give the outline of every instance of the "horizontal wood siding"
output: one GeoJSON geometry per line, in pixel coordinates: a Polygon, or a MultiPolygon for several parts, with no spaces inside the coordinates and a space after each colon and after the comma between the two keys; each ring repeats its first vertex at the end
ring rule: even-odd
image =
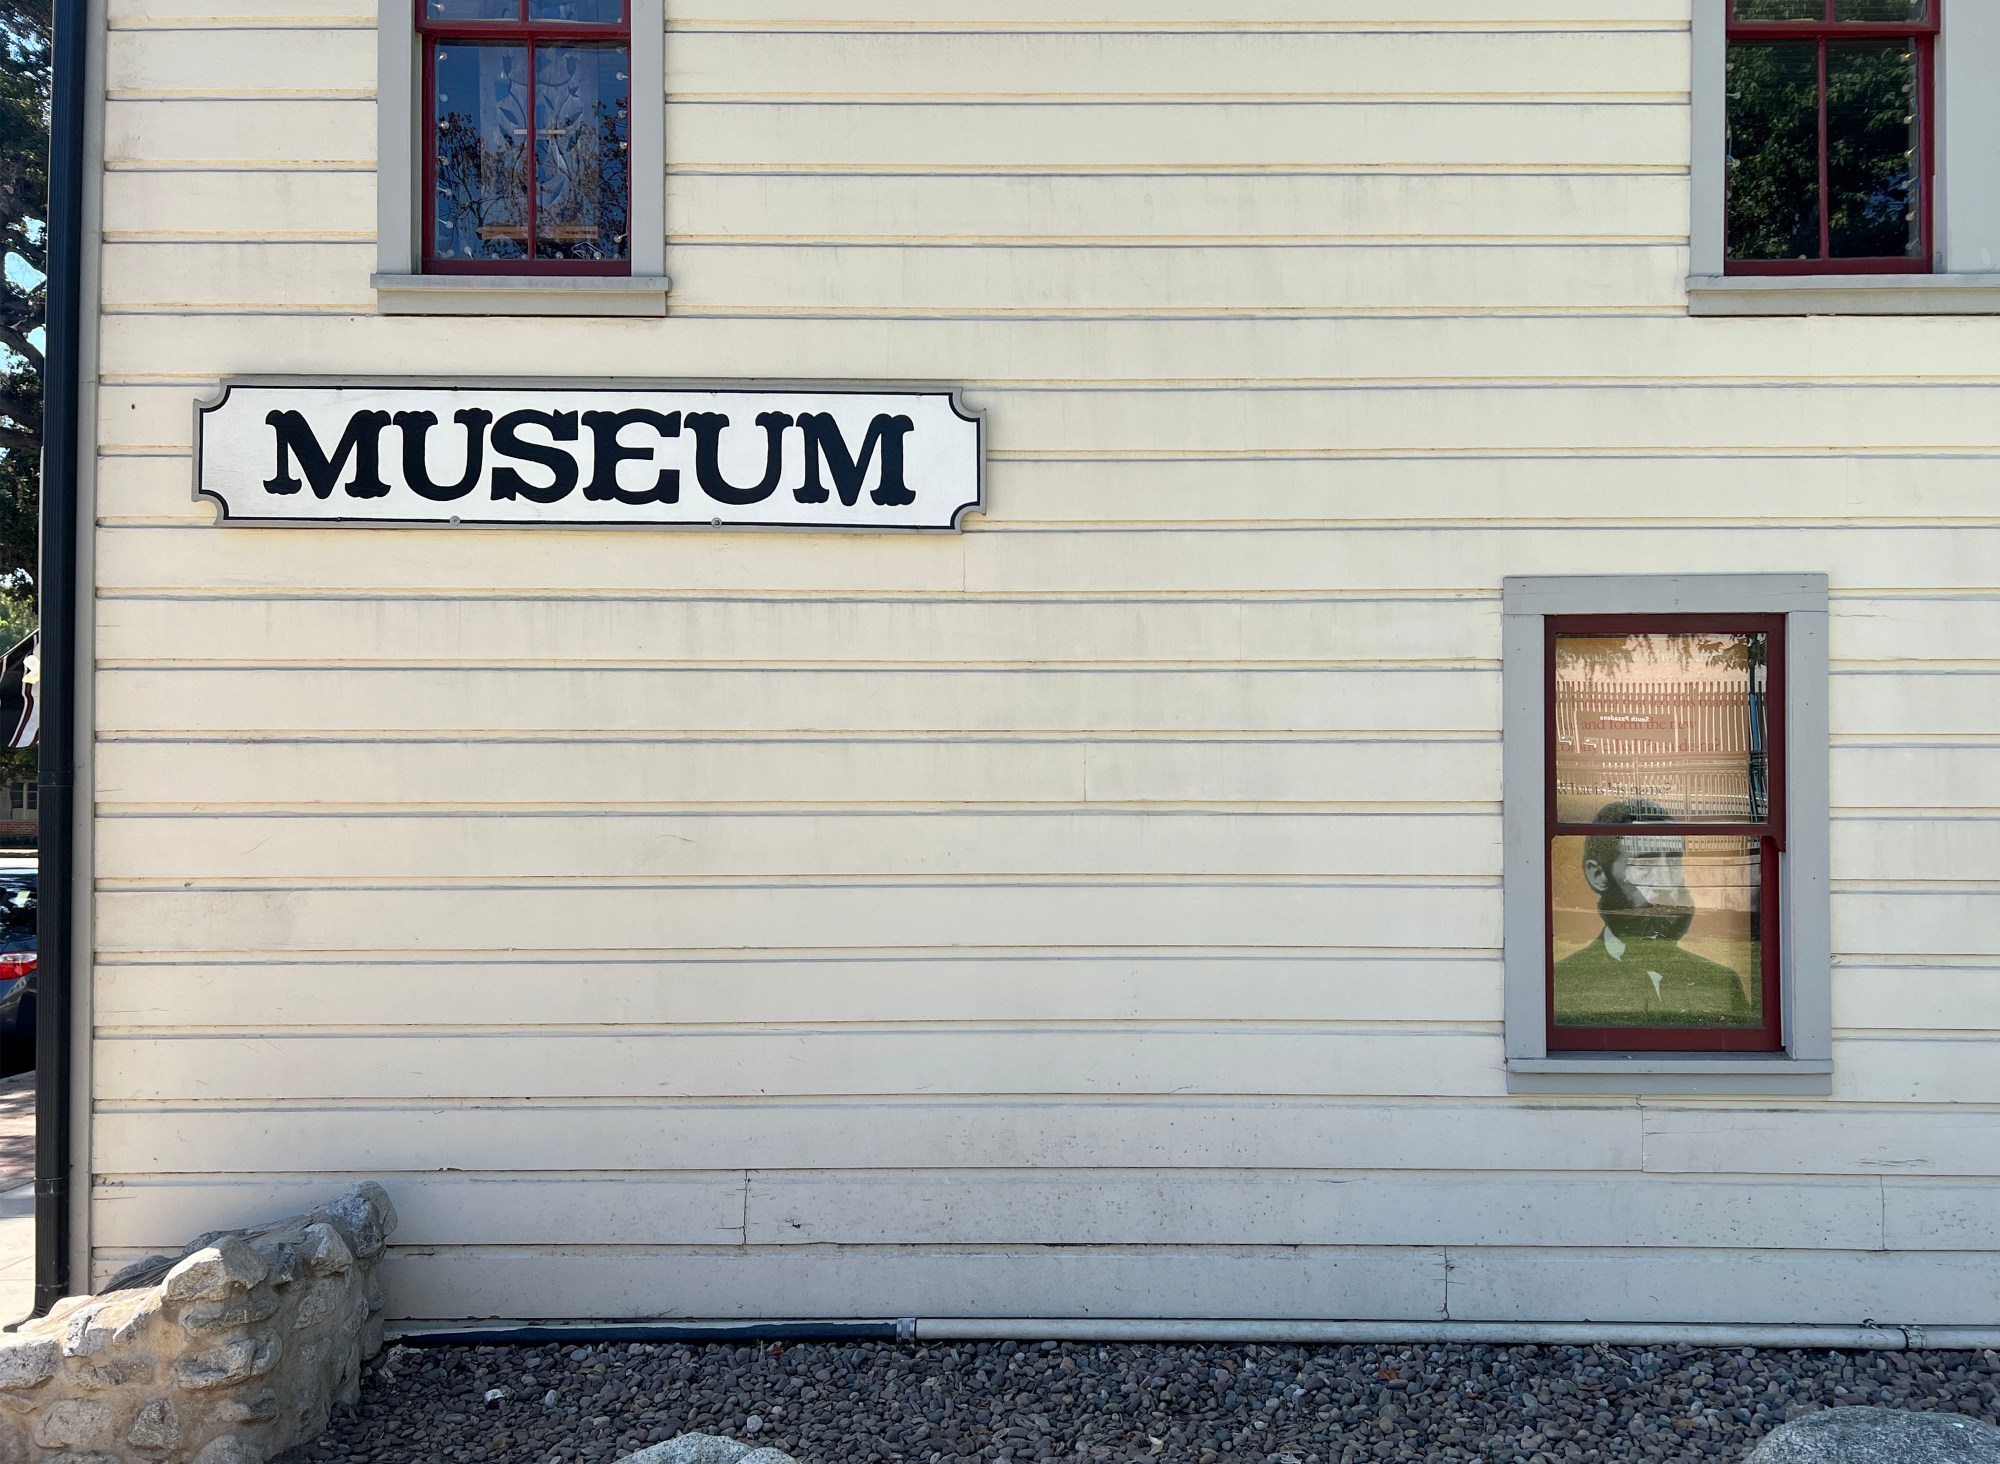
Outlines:
{"type": "Polygon", "coordinates": [[[1990,1324],[2000,1218],[2000,326],[1979,319],[1687,319],[1689,0],[677,0],[667,8],[670,317],[658,321],[387,318],[374,310],[375,6],[360,0],[110,0],[96,512],[92,1240],[99,1274],[203,1230],[300,1209],[358,1175],[384,1179],[405,1215],[387,1278],[398,1317],[1027,1315],[1990,1324]],[[1816,571],[1831,576],[1835,1097],[1829,1102],[1508,1098],[1501,1048],[1499,583],[1507,574],[1816,571]],[[489,375],[940,380],[959,385],[990,427],[989,510],[948,537],[217,529],[190,493],[193,403],[230,374],[489,375]]]}

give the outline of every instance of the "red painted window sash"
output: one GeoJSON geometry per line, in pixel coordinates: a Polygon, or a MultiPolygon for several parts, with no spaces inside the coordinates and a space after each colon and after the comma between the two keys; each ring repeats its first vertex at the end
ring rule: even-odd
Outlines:
{"type": "MultiPolygon", "coordinates": [[[[543,43],[624,41],[630,70],[631,2],[623,0],[621,21],[612,24],[528,20],[529,0],[521,0],[516,20],[462,21],[431,20],[424,15],[424,0],[411,0],[417,33],[423,46],[424,166],[424,236],[421,252],[424,273],[478,275],[621,276],[630,275],[630,210],[632,157],[628,146],[626,186],[628,217],[628,257],[623,260],[545,260],[534,257],[538,243],[538,201],[537,48],[543,43]],[[439,40],[512,40],[527,48],[526,258],[521,260],[439,260],[436,256],[436,44],[439,40]]],[[[628,97],[637,88],[628,84],[628,97]]]]}
{"type": "Polygon", "coordinates": [[[1711,615],[1553,616],[1544,618],[1544,828],[1541,849],[1545,878],[1542,948],[1545,973],[1545,1033],[1548,1052],[1651,1053],[1775,1053],[1783,1051],[1781,859],[1785,844],[1786,778],[1786,621],[1783,615],[1711,615]],[[1763,1022],[1758,1028],[1560,1027],[1556,1024],[1552,929],[1555,872],[1551,846],[1554,837],[1607,833],[1623,837],[1638,826],[1653,834],[1756,838],[1760,847],[1760,970],[1763,1022]],[[1759,823],[1650,822],[1640,826],[1561,821],[1557,815],[1556,643],[1559,636],[1698,633],[1763,634],[1766,638],[1766,819],[1759,823]]]}
{"type": "Polygon", "coordinates": [[[1724,274],[1758,276],[1930,273],[1933,269],[1935,168],[1935,49],[1942,26],[1942,0],[1930,0],[1924,20],[1897,22],[1835,21],[1833,0],[1824,0],[1821,20],[1738,21],[1735,0],[1722,0],[1727,14],[1726,40],[1815,40],[1818,65],[1818,181],[1820,258],[1807,260],[1725,260],[1724,274]],[[1917,256],[1830,258],[1829,110],[1827,92],[1827,44],[1831,39],[1911,39],[1916,49],[1918,138],[1917,174],[1920,202],[1918,217],[1919,251],[1917,256]]]}
{"type": "Polygon", "coordinates": [[[1761,20],[1741,19],[1737,14],[1737,0],[1725,0],[1728,33],[1732,37],[1775,36],[1828,31],[1845,36],[1898,36],[1923,33],[1937,34],[1941,27],[1941,0],[1929,0],[1922,19],[1896,21],[1857,21],[1836,19],[1836,0],[1822,0],[1822,13],[1819,19],[1761,20]]]}

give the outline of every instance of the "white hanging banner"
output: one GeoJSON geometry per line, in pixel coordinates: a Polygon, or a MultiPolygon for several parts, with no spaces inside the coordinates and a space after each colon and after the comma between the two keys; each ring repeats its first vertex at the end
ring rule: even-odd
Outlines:
{"type": "Polygon", "coordinates": [[[721,526],[805,529],[948,530],[983,503],[983,423],[960,408],[952,391],[850,386],[765,388],[595,388],[233,382],[197,412],[197,497],[215,500],[225,523],[721,526]]]}

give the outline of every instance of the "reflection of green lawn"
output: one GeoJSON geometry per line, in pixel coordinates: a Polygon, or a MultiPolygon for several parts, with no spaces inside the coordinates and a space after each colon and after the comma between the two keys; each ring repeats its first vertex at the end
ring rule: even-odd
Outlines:
{"type": "MultiPolygon", "coordinates": [[[[1725,966],[1736,972],[1747,994],[1754,1002],[1760,997],[1761,985],[1755,974],[1759,967],[1758,943],[1752,940],[1690,936],[1679,942],[1684,949],[1725,966]]],[[[1554,953],[1558,962],[1590,942],[1570,940],[1557,942],[1554,953]]]]}
{"type": "MultiPolygon", "coordinates": [[[[1757,979],[1759,947],[1755,940],[1690,936],[1677,944],[1681,953],[1724,968],[1735,980],[1738,991],[1730,992],[1722,973],[1670,975],[1678,997],[1664,1010],[1656,1001],[1641,1005],[1632,986],[1633,968],[1613,963],[1600,951],[1594,958],[1584,954],[1589,948],[1558,949],[1554,1000],[1556,1025],[1585,1027],[1666,1026],[1745,1028],[1763,1024],[1761,980],[1757,979]],[[1575,953],[1582,961],[1564,970],[1564,960],[1575,953]],[[1739,993],[1749,1008],[1738,1005],[1739,993]]],[[[1685,966],[1658,946],[1662,970],[1686,972],[1685,966]]]]}
{"type": "Polygon", "coordinates": [[[1760,1026],[1764,1020],[1764,982],[1758,979],[1758,943],[1753,940],[1731,940],[1725,936],[1689,936],[1679,944],[1699,956],[1705,956],[1720,966],[1728,966],[1744,986],[1744,995],[1750,998],[1750,1026],[1760,1026]]]}
{"type": "Polygon", "coordinates": [[[1752,940],[1721,938],[1687,938],[1682,941],[1683,947],[1691,952],[1728,967],[1737,974],[1757,1018],[1761,1021],[1762,983],[1758,976],[1760,960],[1758,943],[1752,940]]]}

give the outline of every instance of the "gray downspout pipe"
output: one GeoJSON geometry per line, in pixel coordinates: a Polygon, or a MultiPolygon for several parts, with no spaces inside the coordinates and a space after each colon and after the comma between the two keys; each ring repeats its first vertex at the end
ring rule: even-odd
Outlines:
{"type": "Polygon", "coordinates": [[[39,591],[41,621],[39,795],[40,818],[36,1060],[35,1309],[40,1315],[70,1291],[72,1108],[71,997],[77,955],[74,844],[77,645],[77,493],[80,445],[83,244],[88,0],[57,0],[54,9],[51,141],[49,162],[48,253],[39,591]]]}
{"type": "Polygon", "coordinates": [[[905,1318],[869,1320],[764,1319],[744,1321],[657,1320],[413,1322],[390,1323],[389,1340],[411,1347],[576,1344],[678,1343],[692,1345],[811,1341],[869,1341],[910,1345],[996,1341],[1174,1345],[1247,1344],[1318,1346],[1520,1345],[1669,1347],[1838,1351],[1979,1350],[2000,1348],[2000,1326],[1925,1326],[1910,1324],[1715,1324],[1628,1322],[1562,1323],[1528,1321],[1506,1322],[1064,1318],[905,1318]]]}

